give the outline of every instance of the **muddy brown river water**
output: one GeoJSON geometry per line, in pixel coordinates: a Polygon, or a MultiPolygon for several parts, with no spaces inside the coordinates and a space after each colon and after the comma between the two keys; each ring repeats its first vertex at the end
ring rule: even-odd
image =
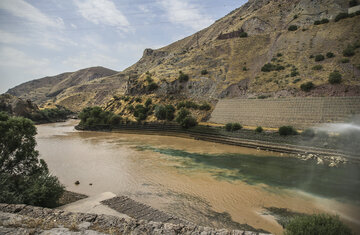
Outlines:
{"type": "Polygon", "coordinates": [[[94,195],[104,192],[112,192],[119,195],[126,195],[132,198],[197,224],[216,227],[239,228],[244,224],[278,234],[282,233],[282,227],[275,221],[274,217],[266,213],[265,207],[287,208],[293,211],[305,213],[327,212],[338,215],[358,233],[360,229],[360,171],[358,166],[342,166],[335,168],[319,165],[312,161],[304,161],[276,153],[219,144],[184,138],[158,135],[147,135],[101,132],[75,131],[76,119],[62,123],[38,125],[37,146],[41,156],[47,162],[52,173],[58,177],[68,190],[89,195],[94,195]],[[77,180],[81,181],[78,187],[73,183],[77,180]]]}

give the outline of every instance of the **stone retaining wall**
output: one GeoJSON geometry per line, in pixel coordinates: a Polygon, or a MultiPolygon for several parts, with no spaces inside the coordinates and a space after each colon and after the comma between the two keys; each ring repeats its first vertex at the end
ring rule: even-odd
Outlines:
{"type": "Polygon", "coordinates": [[[219,101],[211,115],[210,122],[225,124],[231,122],[240,122],[242,125],[253,126],[274,127],[275,128],[286,125],[291,125],[299,129],[310,127],[322,123],[333,123],[346,121],[355,115],[360,115],[360,97],[312,97],[308,98],[290,98],[268,99],[224,99],[219,101]]]}

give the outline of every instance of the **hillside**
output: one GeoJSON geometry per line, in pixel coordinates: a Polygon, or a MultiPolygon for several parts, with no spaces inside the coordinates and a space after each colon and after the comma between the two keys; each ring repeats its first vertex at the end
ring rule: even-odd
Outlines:
{"type": "Polygon", "coordinates": [[[118,74],[113,71],[83,76],[87,79],[77,79],[75,75],[91,69],[81,70],[75,73],[68,73],[29,82],[9,90],[8,92],[23,98],[29,98],[40,104],[59,104],[75,111],[89,105],[99,105],[107,103],[115,95],[166,97],[173,100],[186,99],[215,102],[219,99],[232,97],[253,98],[261,96],[281,97],[302,96],[360,96],[360,90],[360,18],[359,14],[334,22],[337,15],[348,11],[348,1],[340,0],[251,0],[245,4],[217,21],[212,25],[188,37],[156,50],[146,49],[141,59],[135,64],[118,74]],[[328,84],[329,75],[335,70],[340,73],[342,80],[340,84],[328,84]],[[314,87],[308,91],[301,90],[301,85],[307,82],[312,82],[314,87]],[[190,79],[178,79],[180,70],[190,79]],[[344,55],[344,50],[351,46],[352,53],[344,55]],[[318,55],[324,55],[324,60],[315,61],[318,55]],[[271,63],[267,68],[263,69],[266,63],[271,63]],[[293,30],[288,30],[291,25],[293,30]]]}

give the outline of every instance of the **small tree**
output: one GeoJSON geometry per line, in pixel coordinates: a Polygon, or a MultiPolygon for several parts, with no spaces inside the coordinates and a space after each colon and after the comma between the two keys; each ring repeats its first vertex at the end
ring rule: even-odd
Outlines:
{"type": "Polygon", "coordinates": [[[236,131],[242,129],[242,128],[241,124],[237,123],[233,123],[232,126],[232,131],[236,131]]]}
{"type": "Polygon", "coordinates": [[[181,83],[183,82],[187,82],[189,80],[189,76],[186,74],[184,74],[181,70],[179,73],[179,77],[178,78],[181,83]]]}
{"type": "Polygon", "coordinates": [[[206,70],[202,70],[201,73],[201,75],[205,75],[208,74],[208,71],[206,70]]]}
{"type": "Polygon", "coordinates": [[[260,126],[258,126],[255,130],[255,132],[260,133],[264,132],[263,131],[263,128],[260,126]]]}
{"type": "Polygon", "coordinates": [[[342,75],[337,71],[335,70],[334,72],[330,73],[329,78],[329,80],[328,80],[330,84],[337,84],[341,83],[342,79],[342,75]]]}

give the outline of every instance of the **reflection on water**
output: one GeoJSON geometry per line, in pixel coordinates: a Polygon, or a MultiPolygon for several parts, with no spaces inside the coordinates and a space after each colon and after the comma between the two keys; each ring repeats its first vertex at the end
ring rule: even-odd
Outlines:
{"type": "Polygon", "coordinates": [[[47,162],[51,171],[72,191],[93,195],[107,191],[128,196],[162,210],[196,223],[218,227],[240,228],[245,224],[279,234],[283,229],[273,219],[263,215],[263,207],[273,207],[286,208],[303,213],[326,212],[339,214],[355,229],[359,227],[359,169],[354,166],[345,166],[337,168],[331,168],[311,162],[305,162],[294,158],[282,157],[279,154],[176,137],[97,132],[83,132],[74,130],[75,121],[43,125],[38,126],[38,149],[41,155],[47,162]],[[81,181],[79,186],[73,185],[76,180],[81,181]]]}

